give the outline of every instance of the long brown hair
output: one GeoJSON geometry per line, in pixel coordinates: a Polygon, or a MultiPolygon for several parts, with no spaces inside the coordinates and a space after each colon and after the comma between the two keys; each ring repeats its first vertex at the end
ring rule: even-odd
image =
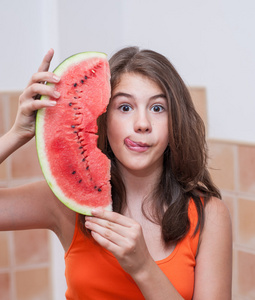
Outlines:
{"type": "MultiPolygon", "coordinates": [[[[207,148],[205,136],[205,128],[202,120],[195,109],[189,92],[186,86],[174,67],[167,58],[156,52],[149,50],[140,50],[136,47],[129,47],[121,50],[114,54],[110,60],[111,78],[111,88],[114,89],[119,82],[120,78],[123,73],[135,73],[140,74],[149,78],[158,84],[164,92],[168,103],[169,133],[169,144],[164,153],[163,170],[161,177],[152,197],[154,201],[152,204],[153,211],[149,215],[143,210],[144,215],[162,227],[162,234],[165,242],[177,242],[186,235],[190,227],[188,215],[188,203],[191,198],[194,200],[198,214],[198,221],[195,234],[200,227],[202,229],[204,222],[204,207],[211,197],[214,196],[221,198],[220,192],[212,181],[207,168],[207,148]]],[[[113,208],[114,211],[121,213],[126,205],[126,196],[125,187],[118,169],[114,155],[107,139],[107,129],[106,124],[107,112],[98,118],[99,133],[98,146],[111,160],[111,177],[113,208]]]]}

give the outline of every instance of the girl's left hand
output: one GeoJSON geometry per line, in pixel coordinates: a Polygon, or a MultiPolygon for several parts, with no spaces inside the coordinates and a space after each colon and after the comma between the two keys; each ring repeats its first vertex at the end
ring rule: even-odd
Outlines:
{"type": "Polygon", "coordinates": [[[129,218],[117,213],[101,210],[96,210],[92,212],[94,217],[86,216],[85,219],[85,225],[87,229],[91,230],[92,237],[103,247],[112,253],[117,259],[124,270],[132,276],[137,275],[138,272],[142,272],[147,265],[152,260],[147,247],[144,238],[141,225],[129,218]]]}

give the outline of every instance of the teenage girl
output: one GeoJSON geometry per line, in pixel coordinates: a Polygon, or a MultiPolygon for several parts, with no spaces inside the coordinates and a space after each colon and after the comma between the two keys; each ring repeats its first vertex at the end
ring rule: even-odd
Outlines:
{"type": "MultiPolygon", "coordinates": [[[[189,92],[175,69],[165,57],[153,51],[131,47],[120,50],[110,60],[112,93],[107,112],[99,119],[99,147],[112,161],[111,176],[113,207],[114,212],[94,210],[92,217],[79,215],[62,204],[54,195],[45,181],[8,189],[0,189],[0,230],[10,230],[40,228],[50,229],[57,235],[65,251],[67,289],[66,299],[114,299],[118,300],[133,299],[160,299],[231,300],[231,276],[232,254],[231,223],[228,211],[225,205],[220,199],[220,193],[213,183],[207,169],[207,152],[204,125],[194,108],[189,92]]],[[[0,140],[0,162],[32,138],[35,130],[35,114],[38,109],[56,105],[59,95],[52,87],[41,83],[46,82],[58,83],[61,79],[48,71],[53,54],[52,48],[46,55],[37,73],[33,75],[28,85],[20,96],[17,116],[13,127],[0,140]],[[38,94],[52,97],[57,101],[43,100],[36,100],[38,94]]]]}

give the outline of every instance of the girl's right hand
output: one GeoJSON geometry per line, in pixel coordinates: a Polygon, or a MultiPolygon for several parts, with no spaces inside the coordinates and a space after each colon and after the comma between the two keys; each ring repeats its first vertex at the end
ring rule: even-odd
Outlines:
{"type": "Polygon", "coordinates": [[[40,95],[44,95],[56,99],[60,98],[60,94],[54,90],[54,86],[46,85],[45,82],[56,83],[60,80],[54,73],[48,72],[51,61],[54,53],[54,49],[50,49],[44,58],[38,70],[38,72],[33,75],[27,86],[19,98],[19,105],[17,114],[15,122],[11,130],[19,139],[22,144],[27,142],[34,136],[35,132],[35,121],[36,111],[41,108],[53,106],[56,104],[56,101],[46,100],[40,100],[38,99],[40,95]]]}

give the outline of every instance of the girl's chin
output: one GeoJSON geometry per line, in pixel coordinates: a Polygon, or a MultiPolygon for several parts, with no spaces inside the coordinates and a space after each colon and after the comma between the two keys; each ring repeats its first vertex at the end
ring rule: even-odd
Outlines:
{"type": "Polygon", "coordinates": [[[130,163],[126,163],[118,161],[118,165],[119,169],[122,173],[126,173],[127,172],[140,177],[141,176],[146,176],[146,177],[150,174],[154,173],[155,172],[157,173],[162,171],[162,163],[148,163],[142,164],[140,159],[140,161],[130,163]]]}

